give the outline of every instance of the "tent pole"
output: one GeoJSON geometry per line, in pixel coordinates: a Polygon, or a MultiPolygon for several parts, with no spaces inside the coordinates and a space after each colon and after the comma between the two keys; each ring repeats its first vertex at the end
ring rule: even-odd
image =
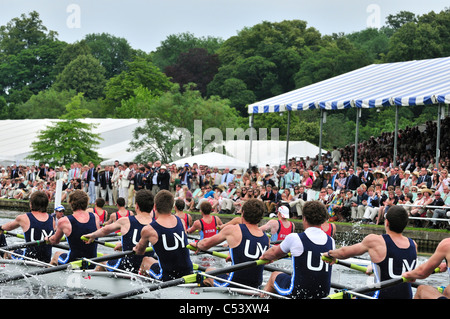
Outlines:
{"type": "Polygon", "coordinates": [[[356,128],[355,137],[354,156],[354,170],[356,173],[357,169],[357,157],[358,147],[359,129],[359,119],[361,115],[361,109],[359,108],[357,108],[356,117],[356,128]]]}
{"type": "Polygon", "coordinates": [[[324,114],[322,107],[320,110],[320,128],[319,143],[318,165],[322,164],[322,157],[321,159],[322,153],[322,142],[323,124],[323,112],[324,114]]]}
{"type": "Polygon", "coordinates": [[[396,105],[395,114],[395,133],[394,140],[393,159],[393,167],[396,167],[397,165],[396,156],[397,158],[397,148],[398,130],[398,123],[399,111],[399,107],[400,106],[396,105]]]}
{"type": "Polygon", "coordinates": [[[443,109],[442,104],[439,104],[438,107],[437,127],[436,144],[436,157],[435,162],[436,168],[438,168],[440,157],[440,135],[441,127],[440,123],[441,121],[442,107],[443,109]]]}
{"type": "Polygon", "coordinates": [[[289,149],[290,131],[290,121],[291,111],[288,111],[287,134],[286,147],[285,164],[287,168],[288,166],[288,157],[289,149]]]}
{"type": "Polygon", "coordinates": [[[250,116],[250,138],[249,155],[249,169],[251,169],[252,151],[253,133],[253,128],[254,116],[253,112],[250,116]]]}

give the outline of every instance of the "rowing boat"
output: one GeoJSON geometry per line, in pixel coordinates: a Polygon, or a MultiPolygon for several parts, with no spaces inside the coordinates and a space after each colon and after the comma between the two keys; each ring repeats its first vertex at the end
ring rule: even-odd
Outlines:
{"type": "MultiPolygon", "coordinates": [[[[40,287],[40,289],[33,289],[33,291],[45,292],[49,289],[57,289],[60,291],[65,291],[65,296],[71,298],[87,298],[85,297],[95,298],[113,294],[125,292],[148,285],[151,281],[134,274],[106,271],[100,271],[76,269],[68,269],[66,270],[24,278],[25,284],[21,281],[8,283],[2,286],[2,293],[1,298],[23,298],[24,296],[14,295],[18,287],[40,287]],[[13,294],[8,293],[9,289],[13,294]]],[[[188,284],[167,288],[139,295],[135,298],[162,299],[160,298],[173,299],[218,299],[241,298],[255,298],[259,296],[256,292],[246,289],[238,289],[234,288],[222,289],[208,288],[200,287],[196,284],[188,284]]],[[[37,262],[23,260],[5,259],[0,259],[0,275],[8,275],[16,273],[26,273],[43,267],[43,265],[37,262]]],[[[37,296],[27,296],[27,298],[42,298],[43,296],[35,295],[37,296]]]]}

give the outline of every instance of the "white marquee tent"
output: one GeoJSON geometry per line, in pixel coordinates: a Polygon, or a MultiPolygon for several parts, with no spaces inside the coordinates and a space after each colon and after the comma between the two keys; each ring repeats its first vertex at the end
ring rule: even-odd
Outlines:
{"type": "Polygon", "coordinates": [[[186,162],[192,166],[195,162],[199,165],[207,165],[210,167],[218,167],[219,169],[230,168],[230,170],[234,168],[237,169],[244,169],[248,168],[248,162],[234,158],[234,157],[229,156],[215,152],[211,152],[202,154],[190,156],[173,162],[178,167],[183,166],[186,162]]]}
{"type": "MultiPolygon", "coordinates": [[[[288,154],[286,154],[286,141],[272,140],[261,140],[252,142],[252,147],[250,148],[250,140],[231,140],[223,142],[225,149],[228,154],[242,161],[247,162],[247,168],[251,148],[252,151],[251,164],[260,167],[264,166],[268,164],[271,166],[280,166],[280,164],[285,162],[286,155],[288,158],[297,157],[295,158],[301,157],[305,158],[308,156],[313,158],[320,153],[319,147],[306,141],[289,141],[289,147],[288,154]]],[[[326,151],[322,151],[322,153],[326,153],[326,151]]]]}
{"type": "MultiPolygon", "coordinates": [[[[38,132],[60,120],[54,119],[28,119],[24,120],[0,120],[0,164],[9,165],[14,163],[19,164],[34,164],[34,162],[25,158],[31,151],[31,143],[37,140],[38,132]]],[[[121,162],[133,160],[138,153],[128,152],[129,142],[132,138],[132,133],[140,124],[137,119],[82,119],[83,123],[98,124],[97,128],[93,128],[92,132],[100,135],[102,139],[97,149],[100,156],[105,160],[104,163],[113,162],[116,158],[121,162]]]]}

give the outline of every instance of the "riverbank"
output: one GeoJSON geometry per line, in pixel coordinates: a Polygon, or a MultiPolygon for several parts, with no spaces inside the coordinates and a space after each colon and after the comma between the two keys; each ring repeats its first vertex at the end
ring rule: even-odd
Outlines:
{"type": "MultiPolygon", "coordinates": [[[[359,242],[369,234],[381,234],[385,233],[384,226],[378,225],[371,225],[356,223],[336,223],[337,228],[336,237],[336,243],[340,245],[350,245],[359,242]]],[[[404,235],[413,239],[417,244],[420,253],[433,253],[440,241],[450,236],[450,231],[446,230],[408,227],[404,230],[404,235]]],[[[9,199],[0,199],[0,211],[4,211],[0,216],[6,218],[13,218],[21,213],[29,211],[29,201],[9,199]]],[[[295,223],[296,232],[303,232],[303,224],[301,220],[292,219],[291,221],[295,223]]],[[[231,215],[219,214],[220,217],[225,224],[237,215],[231,215]]],[[[117,207],[108,206],[103,207],[109,214],[117,211],[117,207]]],[[[190,212],[194,220],[201,218],[201,213],[190,212]]],[[[66,208],[66,214],[71,214],[70,206],[66,203],[62,203],[66,208]]],[[[50,203],[49,208],[49,213],[53,212],[54,203],[50,203]]],[[[270,218],[264,218],[261,224],[265,224],[270,218]]]]}

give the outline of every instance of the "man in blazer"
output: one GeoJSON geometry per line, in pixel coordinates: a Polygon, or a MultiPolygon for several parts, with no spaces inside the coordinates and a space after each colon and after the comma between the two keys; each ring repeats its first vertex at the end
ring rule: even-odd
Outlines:
{"type": "Polygon", "coordinates": [[[349,190],[355,191],[360,185],[360,181],[359,177],[354,174],[354,169],[350,167],[348,170],[348,174],[346,181],[346,189],[351,189],[349,190]]]}
{"type": "Polygon", "coordinates": [[[368,163],[364,163],[363,167],[363,171],[359,174],[360,184],[364,184],[369,188],[372,184],[374,180],[374,177],[372,173],[369,169],[369,165],[368,163]]]}
{"type": "Polygon", "coordinates": [[[397,187],[395,186],[400,186],[401,182],[401,181],[398,174],[398,168],[392,168],[390,171],[390,176],[388,177],[387,186],[392,186],[397,187]]]}
{"type": "Polygon", "coordinates": [[[417,186],[420,187],[425,185],[429,190],[431,187],[432,181],[431,176],[428,175],[427,170],[425,167],[422,167],[420,171],[420,175],[417,182],[417,186]]]}
{"type": "Polygon", "coordinates": [[[113,204],[112,183],[112,174],[109,166],[105,166],[105,168],[99,171],[98,174],[98,180],[100,188],[100,194],[102,198],[106,201],[108,198],[109,205],[112,206],[113,204]]]}
{"type": "Polygon", "coordinates": [[[160,190],[164,189],[165,190],[169,190],[170,184],[170,174],[169,174],[165,165],[162,165],[159,170],[158,177],[157,175],[157,180],[159,187],[160,190]]]}

